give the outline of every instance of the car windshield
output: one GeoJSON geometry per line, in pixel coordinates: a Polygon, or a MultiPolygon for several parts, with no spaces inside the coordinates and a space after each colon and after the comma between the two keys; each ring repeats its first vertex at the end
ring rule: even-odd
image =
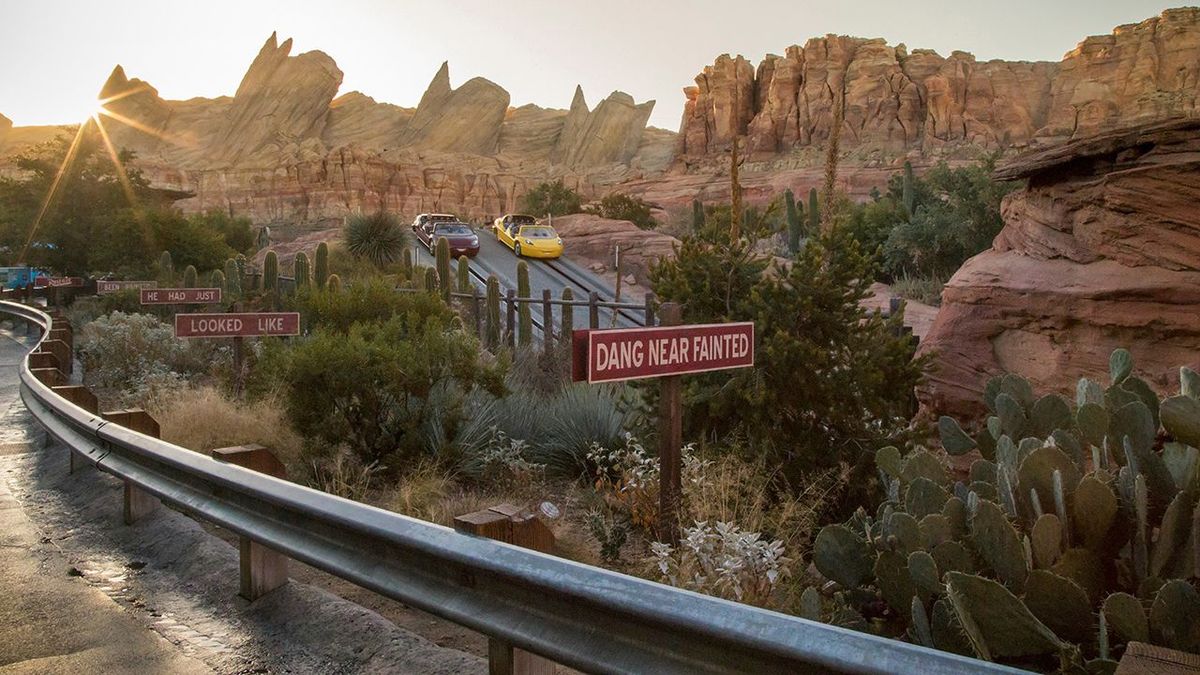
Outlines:
{"type": "Polygon", "coordinates": [[[458,219],[452,215],[434,214],[427,217],[427,222],[454,222],[458,219]]]}
{"type": "Polygon", "coordinates": [[[552,228],[543,226],[528,226],[521,229],[521,236],[533,239],[547,239],[554,238],[558,235],[552,228]]]}
{"type": "Polygon", "coordinates": [[[514,215],[508,217],[509,224],[524,225],[533,224],[537,222],[535,217],[523,215],[514,215]]]}
{"type": "Polygon", "coordinates": [[[439,224],[435,229],[435,233],[441,235],[472,235],[472,230],[468,225],[461,223],[451,223],[449,224],[439,224]]]}

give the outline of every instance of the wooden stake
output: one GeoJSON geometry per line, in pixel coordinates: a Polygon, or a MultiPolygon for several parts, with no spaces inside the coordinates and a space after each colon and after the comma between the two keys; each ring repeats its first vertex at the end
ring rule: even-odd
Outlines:
{"type": "MultiPolygon", "coordinates": [[[[673,546],[677,545],[679,539],[678,516],[681,488],[682,405],[680,375],[660,377],[660,410],[659,433],[660,474],[660,497],[659,534],[662,539],[673,546]]],[[[676,303],[663,303],[659,311],[660,326],[680,325],[682,318],[680,305],[676,303]]]]}

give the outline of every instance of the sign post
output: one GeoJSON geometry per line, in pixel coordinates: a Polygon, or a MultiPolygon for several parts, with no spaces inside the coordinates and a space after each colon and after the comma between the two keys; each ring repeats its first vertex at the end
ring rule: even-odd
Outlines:
{"type": "Polygon", "coordinates": [[[596,330],[576,330],[573,335],[573,380],[595,383],[624,381],[649,378],[661,378],[660,389],[659,453],[660,457],[660,536],[673,545],[678,543],[678,511],[681,487],[682,403],[680,376],[686,374],[749,367],[754,365],[754,324],[750,322],[719,324],[681,325],[681,306],[675,303],[664,303],[660,309],[660,326],[647,328],[596,330]]]}

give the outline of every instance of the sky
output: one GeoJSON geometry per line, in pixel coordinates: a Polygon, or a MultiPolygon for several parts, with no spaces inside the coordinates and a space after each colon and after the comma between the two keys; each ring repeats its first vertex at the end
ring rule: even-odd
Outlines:
{"type": "Polygon", "coordinates": [[[97,92],[115,65],[122,64],[129,76],[146,80],[167,99],[232,95],[250,63],[272,31],[294,39],[293,54],[317,49],[331,55],[345,74],[341,93],[359,90],[379,101],[414,107],[442,61],[449,61],[452,86],[481,75],[508,89],[514,106],[535,103],[544,107],[568,108],[577,83],[592,107],[614,90],[626,91],[638,101],[657,100],[650,124],[677,131],[684,103],[683,88],[721,53],[741,54],[756,63],[767,53],[783,54],[787,46],[829,33],[881,38],[913,48],[931,48],[945,55],[958,48],[981,59],[1058,60],[1085,36],[1109,33],[1114,26],[1141,21],[1179,3],[1144,0],[1009,0],[1002,2],[919,0],[758,0],[393,0],[287,0],[207,0],[203,2],[94,0],[0,0],[0,112],[19,125],[76,123],[93,111],[97,92]]]}

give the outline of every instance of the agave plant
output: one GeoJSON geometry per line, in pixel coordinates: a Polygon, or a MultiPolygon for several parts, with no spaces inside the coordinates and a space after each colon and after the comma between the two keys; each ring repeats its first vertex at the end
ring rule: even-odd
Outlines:
{"type": "Polygon", "coordinates": [[[371,214],[356,213],[346,218],[344,229],[344,237],[348,251],[355,257],[366,259],[379,268],[399,260],[407,243],[408,235],[393,214],[382,211],[371,214]]]}
{"type": "Polygon", "coordinates": [[[813,544],[813,563],[832,582],[823,602],[812,588],[805,601],[806,615],[857,628],[893,626],[925,646],[1039,668],[1112,672],[1115,658],[1131,640],[1200,653],[1200,595],[1194,586],[1200,570],[1200,375],[1182,367],[1180,393],[1160,401],[1146,382],[1132,375],[1132,357],[1122,348],[1112,354],[1108,386],[1082,379],[1073,406],[1055,393],[1036,398],[1030,383],[1015,374],[994,378],[985,387],[985,402],[991,413],[979,433],[969,434],[949,416],[938,420],[942,446],[949,455],[978,454],[965,477],[956,481],[939,454],[918,447],[904,457],[894,446],[879,450],[875,460],[888,497],[871,515],[861,509],[848,522],[823,528],[813,544]]]}

